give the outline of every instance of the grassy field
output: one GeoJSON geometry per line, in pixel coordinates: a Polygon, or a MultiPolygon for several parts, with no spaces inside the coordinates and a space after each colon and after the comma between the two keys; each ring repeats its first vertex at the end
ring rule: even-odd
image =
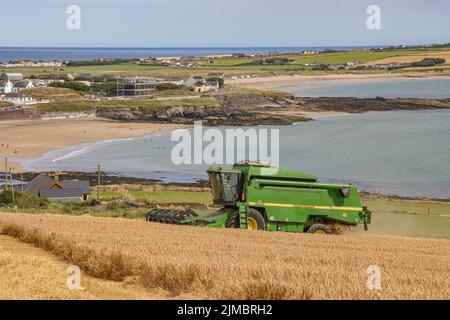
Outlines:
{"type": "MultiPolygon", "coordinates": [[[[187,78],[191,75],[198,74],[206,74],[209,72],[224,72],[229,75],[249,74],[249,72],[260,75],[271,75],[296,73],[303,74],[319,74],[325,72],[319,71],[313,71],[309,68],[304,68],[301,64],[318,62],[328,64],[341,64],[352,61],[358,61],[364,63],[388,58],[412,55],[418,55],[433,52],[440,52],[449,51],[449,48],[437,48],[433,49],[415,50],[410,49],[404,50],[394,50],[372,51],[359,50],[343,52],[334,52],[311,55],[293,54],[284,56],[294,61],[286,65],[252,65],[253,58],[236,58],[214,59],[212,64],[205,61],[203,65],[196,68],[173,68],[162,66],[156,66],[125,64],[121,65],[86,66],[72,67],[48,68],[36,67],[28,68],[15,68],[15,72],[20,72],[27,76],[34,74],[57,74],[80,73],[90,73],[94,75],[136,75],[160,77],[171,79],[187,78]]],[[[6,69],[0,67],[0,72],[5,72],[6,69]]]]}
{"type": "Polygon", "coordinates": [[[368,195],[363,197],[364,203],[377,211],[382,212],[386,212],[404,214],[422,215],[429,216],[437,215],[444,216],[450,216],[450,202],[424,201],[426,200],[405,200],[382,197],[372,195],[368,195]]]}
{"type": "Polygon", "coordinates": [[[0,108],[2,108],[14,106],[14,104],[12,103],[0,101],[0,108]]]}
{"type": "Polygon", "coordinates": [[[294,61],[289,64],[284,66],[267,66],[249,65],[254,59],[250,58],[240,59],[228,59],[220,60],[208,67],[213,68],[229,68],[242,67],[251,69],[258,68],[272,68],[276,69],[294,67],[304,64],[318,63],[318,62],[326,64],[343,64],[352,61],[358,61],[364,63],[371,61],[388,58],[402,56],[422,54],[429,52],[431,52],[426,50],[395,50],[369,51],[360,50],[358,51],[334,52],[311,55],[287,55],[286,57],[294,61]]]}
{"type": "Polygon", "coordinates": [[[404,200],[381,198],[373,196],[368,196],[363,198],[364,205],[367,205],[370,209],[374,211],[373,217],[373,221],[369,228],[370,233],[379,234],[389,234],[400,235],[450,239],[450,203],[415,200],[404,200]]]}
{"type": "Polygon", "coordinates": [[[36,99],[47,99],[55,101],[80,101],[84,99],[84,95],[79,92],[66,88],[39,87],[37,88],[33,88],[25,89],[21,92],[31,96],[36,99]]]}
{"type": "Polygon", "coordinates": [[[139,99],[117,100],[91,101],[63,102],[40,104],[36,106],[36,109],[41,112],[55,112],[60,111],[65,112],[88,111],[97,108],[113,108],[120,107],[124,108],[131,107],[140,107],[150,114],[154,113],[167,107],[200,106],[218,106],[219,104],[218,100],[212,97],[192,97],[194,98],[176,99],[147,100],[139,99]]]}
{"type": "MultiPolygon", "coordinates": [[[[170,191],[156,192],[134,191],[129,191],[128,194],[135,199],[140,200],[146,200],[151,202],[166,203],[197,203],[209,205],[212,204],[212,195],[208,192],[186,192],[170,191]]],[[[108,200],[120,199],[124,197],[124,193],[112,191],[102,191],[100,195],[101,200],[109,201],[108,200]]]]}
{"type": "MultiPolygon", "coordinates": [[[[385,198],[380,198],[379,196],[367,195],[362,198],[363,203],[369,207],[374,213],[374,219],[369,229],[369,233],[376,234],[384,234],[414,236],[434,238],[450,238],[450,203],[418,200],[405,200],[385,198]]],[[[202,205],[212,205],[212,199],[209,192],[157,192],[129,191],[128,194],[138,201],[144,201],[163,204],[180,203],[198,203],[202,205]]],[[[125,197],[125,193],[110,191],[101,193],[101,199],[106,200],[121,199],[125,197]]],[[[363,233],[362,228],[358,226],[355,231],[363,233]]],[[[213,209],[201,211],[207,213],[214,211],[213,209]]]]}
{"type": "MultiPolygon", "coordinates": [[[[57,214],[78,215],[89,215],[99,217],[117,217],[133,219],[143,219],[146,213],[156,206],[162,206],[182,208],[191,207],[201,215],[210,213],[218,209],[212,205],[212,198],[210,192],[160,191],[156,192],[140,191],[138,186],[135,190],[120,191],[101,191],[100,199],[109,203],[99,207],[86,204],[63,204],[56,202],[51,202],[40,208],[30,206],[29,201],[25,199],[25,205],[21,205],[20,201],[15,202],[18,207],[15,211],[12,205],[2,208],[1,211],[9,211],[35,213],[41,213],[45,212],[57,214]],[[131,199],[144,205],[139,208],[135,208],[119,201],[131,199]]],[[[362,200],[363,204],[369,207],[373,212],[373,220],[369,228],[369,234],[383,234],[411,236],[433,238],[445,238],[450,239],[450,202],[442,202],[419,200],[405,200],[389,198],[372,195],[363,195],[362,200]]],[[[357,233],[365,233],[361,225],[353,230],[357,233]]]]}
{"type": "MultiPolygon", "coordinates": [[[[405,200],[389,198],[385,198],[373,195],[364,195],[363,200],[364,204],[372,208],[378,212],[385,212],[402,214],[425,215],[429,216],[438,215],[450,216],[450,202],[437,202],[421,200],[405,200]]],[[[128,194],[135,198],[144,200],[149,199],[156,202],[196,202],[204,204],[212,204],[212,198],[210,192],[193,192],[171,191],[154,192],[136,191],[129,191],[128,194]]],[[[123,197],[124,193],[113,191],[102,191],[100,194],[102,200],[106,200],[119,199],[123,197]]]]}
{"type": "MultiPolygon", "coordinates": [[[[208,299],[450,299],[450,258],[449,241],[370,235],[318,236],[301,234],[250,232],[246,230],[208,229],[156,224],[135,220],[54,215],[38,215],[3,213],[0,217],[0,233],[8,235],[43,248],[70,263],[80,266],[84,273],[92,277],[123,282],[131,278],[139,285],[148,290],[162,289],[174,297],[185,294],[208,299]],[[369,290],[367,286],[367,268],[374,265],[381,269],[381,290],[369,290]]],[[[23,288],[29,285],[26,279],[17,279],[17,286],[23,288]]]]}

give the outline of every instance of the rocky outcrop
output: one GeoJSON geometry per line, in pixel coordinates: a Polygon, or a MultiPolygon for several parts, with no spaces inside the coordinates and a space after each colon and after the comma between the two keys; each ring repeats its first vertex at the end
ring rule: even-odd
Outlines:
{"type": "Polygon", "coordinates": [[[302,109],[306,111],[332,111],[352,113],[360,113],[372,111],[420,110],[433,109],[450,109],[450,99],[428,99],[404,98],[400,99],[370,98],[365,99],[340,97],[323,97],[321,98],[295,98],[295,103],[302,109]]]}
{"type": "Polygon", "coordinates": [[[274,95],[274,97],[267,97],[262,94],[254,94],[250,93],[238,94],[232,93],[215,96],[219,102],[219,105],[189,106],[178,106],[168,107],[155,111],[150,111],[144,107],[112,107],[98,108],[96,112],[96,116],[122,121],[147,121],[169,123],[191,124],[195,121],[203,121],[205,125],[217,126],[221,125],[242,126],[260,125],[281,124],[290,124],[303,121],[310,120],[299,112],[286,111],[293,107],[297,108],[291,99],[276,98],[287,96],[284,94],[274,95]]]}
{"type": "MultiPolygon", "coordinates": [[[[203,121],[204,125],[222,126],[288,125],[293,123],[311,120],[304,114],[308,112],[322,112],[331,111],[353,113],[359,113],[373,111],[413,110],[436,109],[445,109],[450,108],[450,99],[388,99],[380,98],[366,99],[333,97],[315,98],[294,97],[286,93],[256,91],[255,93],[249,92],[231,92],[214,96],[218,103],[209,105],[196,105],[172,106],[160,108],[149,108],[145,106],[100,106],[92,110],[95,116],[121,121],[132,121],[190,124],[199,120],[203,121]]],[[[43,113],[42,117],[47,116],[43,113]]]]}

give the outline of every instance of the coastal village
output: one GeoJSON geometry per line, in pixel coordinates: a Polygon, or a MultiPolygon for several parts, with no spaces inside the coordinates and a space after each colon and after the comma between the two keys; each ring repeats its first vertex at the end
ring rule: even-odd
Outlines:
{"type": "MultiPolygon", "coordinates": [[[[18,24],[4,35],[6,42],[30,47],[0,47],[0,76],[0,299],[180,300],[161,310],[171,318],[213,318],[220,316],[229,318],[268,317],[281,313],[272,300],[355,300],[450,299],[450,171],[449,152],[450,130],[450,43],[403,45],[400,41],[415,39],[443,39],[438,33],[448,20],[437,21],[440,30],[430,31],[430,21],[419,27],[398,19],[410,37],[399,39],[392,31],[393,19],[369,35],[372,16],[359,33],[354,22],[339,23],[339,15],[359,12],[359,6],[338,6],[326,14],[321,2],[315,19],[312,6],[290,1],[283,3],[239,3],[238,11],[227,3],[166,3],[126,2],[104,3],[86,2],[66,8],[55,0],[39,4],[27,2],[25,7],[6,6],[5,26],[13,26],[11,13],[16,13],[18,24]],[[223,45],[235,43],[300,43],[308,40],[314,43],[349,43],[351,47],[175,47],[165,48],[125,47],[149,43],[223,45]],[[362,40],[398,44],[382,46],[356,46],[362,40]],[[211,305],[213,300],[230,300],[224,311],[211,305]],[[33,47],[35,43],[62,47],[33,47]],[[59,11],[61,19],[50,20],[59,11]],[[85,42],[99,47],[82,47],[85,42]],[[67,13],[66,26],[60,24],[67,13]]],[[[428,3],[419,11],[442,12],[428,3]]],[[[403,12],[404,4],[390,12],[403,12]]]]}

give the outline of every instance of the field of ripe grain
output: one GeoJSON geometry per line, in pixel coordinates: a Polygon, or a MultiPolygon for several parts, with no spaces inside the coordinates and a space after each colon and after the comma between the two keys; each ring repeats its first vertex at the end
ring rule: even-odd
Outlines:
{"type": "MultiPolygon", "coordinates": [[[[68,277],[74,274],[66,272],[71,264],[64,261],[53,254],[41,249],[8,236],[0,235],[0,300],[11,299],[17,300],[34,299],[70,299],[74,300],[111,299],[166,299],[168,293],[161,290],[147,290],[130,279],[120,282],[96,278],[85,275],[81,276],[81,290],[70,290],[67,285],[68,277]]],[[[179,298],[189,299],[193,297],[187,295],[179,298]]]]}
{"type": "MultiPolygon", "coordinates": [[[[0,233],[12,236],[45,249],[68,262],[79,266],[89,276],[121,282],[131,277],[146,290],[164,290],[175,297],[180,294],[190,294],[198,298],[215,299],[450,299],[450,241],[415,238],[367,235],[325,236],[261,232],[251,232],[244,230],[206,229],[148,223],[139,220],[51,215],[34,215],[2,213],[0,217],[0,233]],[[367,286],[367,268],[373,265],[379,266],[381,273],[381,290],[369,290],[367,286]]],[[[18,285],[27,287],[26,279],[17,279],[18,285]]]]}

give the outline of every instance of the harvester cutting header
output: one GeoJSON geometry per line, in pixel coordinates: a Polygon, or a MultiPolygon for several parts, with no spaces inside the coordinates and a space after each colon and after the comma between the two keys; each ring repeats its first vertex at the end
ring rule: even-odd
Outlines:
{"type": "Polygon", "coordinates": [[[220,168],[210,168],[208,172],[214,205],[221,206],[221,209],[209,215],[201,217],[192,210],[176,210],[155,209],[147,214],[147,220],[153,222],[223,228],[237,228],[255,230],[299,232],[330,234],[337,233],[344,228],[364,224],[365,230],[371,221],[371,213],[367,208],[362,206],[357,188],[350,184],[339,184],[319,183],[317,176],[288,169],[278,169],[274,170],[267,164],[245,161],[235,165],[230,169],[220,168]]]}

